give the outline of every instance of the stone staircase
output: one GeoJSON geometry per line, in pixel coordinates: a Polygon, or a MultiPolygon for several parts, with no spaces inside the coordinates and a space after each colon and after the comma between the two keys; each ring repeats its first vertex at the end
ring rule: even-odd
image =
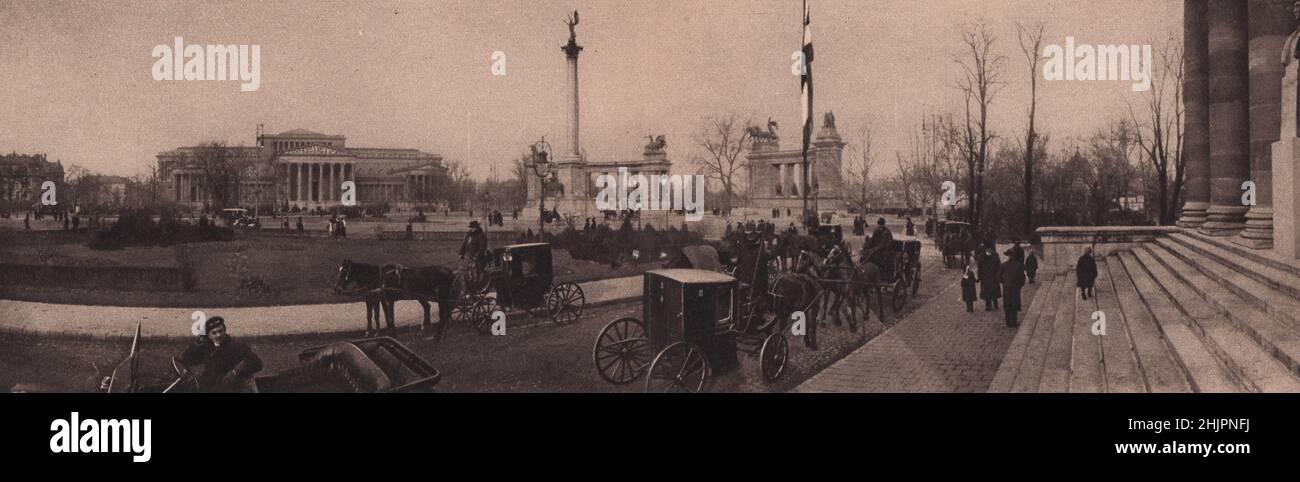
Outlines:
{"type": "Polygon", "coordinates": [[[1033,300],[989,390],[994,392],[1300,392],[1300,266],[1214,238],[1187,231],[1169,234],[1098,260],[1097,297],[1084,301],[1078,296],[1073,269],[1053,274],[1033,300]],[[1093,312],[1105,313],[1106,331],[1102,336],[1092,335],[1093,312]]]}

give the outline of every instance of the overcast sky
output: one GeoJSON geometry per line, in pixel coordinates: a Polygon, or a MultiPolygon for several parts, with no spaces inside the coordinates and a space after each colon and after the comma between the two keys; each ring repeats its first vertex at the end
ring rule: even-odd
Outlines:
{"type": "MultiPolygon", "coordinates": [[[[253,146],[258,122],[273,133],[298,128],[347,136],[349,147],[415,147],[467,162],[474,177],[509,176],[508,162],[544,134],[560,151],[565,129],[565,15],[579,8],[582,143],[592,161],[638,159],[648,134],[666,134],[669,155],[679,172],[694,172],[685,165],[700,152],[692,138],[706,116],[730,112],[763,125],[769,116],[778,121],[788,147],[798,146],[799,78],[790,73],[791,55],[801,44],[799,0],[624,1],[620,0],[355,2],[300,1],[236,2],[78,2],[15,0],[0,4],[0,149],[5,152],[40,153],[104,173],[129,175],[145,171],[159,151],[214,140],[253,146]],[[260,44],[262,84],[257,92],[240,92],[238,82],[158,82],[151,77],[153,46],[173,43],[175,35],[195,44],[260,44]],[[492,52],[506,53],[506,76],[492,76],[492,52]]],[[[960,50],[960,27],[983,19],[999,37],[995,48],[1007,58],[1006,85],[993,104],[992,127],[1012,138],[1023,133],[1028,95],[1028,68],[1016,42],[1014,21],[1046,21],[1048,43],[1064,44],[1067,34],[1087,44],[1164,44],[1171,37],[1181,42],[1181,2],[1176,0],[1015,1],[899,0],[811,0],[817,112],[834,109],[841,134],[852,142],[865,123],[875,129],[877,154],[891,161],[926,112],[960,112],[953,54],[960,50]]],[[[1040,82],[1039,128],[1057,138],[1091,133],[1142,100],[1125,82],[1040,82]]]]}

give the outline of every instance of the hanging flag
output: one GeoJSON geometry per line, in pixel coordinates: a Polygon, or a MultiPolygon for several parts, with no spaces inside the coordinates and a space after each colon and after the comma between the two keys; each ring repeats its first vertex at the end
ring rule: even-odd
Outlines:
{"type": "Polygon", "coordinates": [[[812,72],[811,64],[814,57],[810,26],[810,11],[805,0],[804,5],[803,30],[803,41],[802,50],[803,62],[801,80],[801,95],[803,131],[802,153],[803,157],[803,172],[800,191],[803,195],[803,207],[805,216],[808,212],[807,195],[809,183],[809,173],[808,152],[810,145],[813,127],[813,95],[812,72]]]}

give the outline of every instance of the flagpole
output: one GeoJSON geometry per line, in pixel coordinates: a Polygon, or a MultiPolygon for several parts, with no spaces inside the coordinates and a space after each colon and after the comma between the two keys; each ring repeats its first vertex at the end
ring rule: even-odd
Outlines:
{"type": "MultiPolygon", "coordinates": [[[[808,177],[808,168],[807,121],[808,113],[804,112],[804,125],[802,157],[802,184],[800,189],[802,202],[803,223],[806,229],[810,229],[807,194],[809,186],[808,177]]],[[[803,10],[804,16],[801,23],[801,51],[803,55],[804,81],[801,85],[801,96],[807,95],[802,91],[811,87],[804,83],[810,82],[810,64],[807,53],[806,37],[809,23],[807,4],[807,0],[803,0],[803,10]]],[[[812,111],[811,99],[809,95],[805,100],[808,102],[807,109],[812,111]]]]}

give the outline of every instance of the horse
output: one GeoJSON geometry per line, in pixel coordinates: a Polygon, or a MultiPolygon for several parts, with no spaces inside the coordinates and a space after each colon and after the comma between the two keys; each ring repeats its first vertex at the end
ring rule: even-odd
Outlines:
{"type": "Polygon", "coordinates": [[[792,271],[797,263],[797,259],[801,252],[810,252],[815,253],[820,252],[821,242],[815,237],[806,235],[802,235],[788,231],[776,237],[777,244],[776,249],[778,256],[778,264],[781,271],[792,271]]]}
{"type": "Polygon", "coordinates": [[[821,304],[820,287],[815,279],[806,273],[802,266],[796,266],[792,272],[783,273],[772,282],[768,294],[770,298],[770,307],[775,316],[776,322],[772,324],[776,330],[783,331],[795,312],[803,312],[806,325],[805,344],[809,349],[817,350],[817,315],[821,304]]]}
{"type": "Polygon", "coordinates": [[[361,263],[355,263],[345,258],[340,265],[334,287],[335,293],[341,294],[346,291],[363,294],[366,307],[366,337],[380,331],[380,308],[382,297],[380,276],[381,270],[379,266],[361,263]]]}
{"type": "Polygon", "coordinates": [[[452,317],[452,312],[459,295],[456,285],[457,275],[447,268],[440,266],[433,266],[413,268],[390,264],[381,268],[380,280],[383,290],[382,305],[389,334],[396,334],[394,308],[396,300],[417,300],[423,309],[424,316],[421,330],[430,331],[432,327],[429,301],[436,302],[439,306],[439,321],[436,325],[435,338],[441,338],[452,317]]]}
{"type": "MultiPolygon", "coordinates": [[[[847,279],[851,283],[837,285],[846,288],[843,292],[834,292],[838,296],[845,296],[850,300],[851,326],[856,317],[855,307],[860,303],[864,309],[864,321],[869,320],[870,310],[870,290],[874,290],[877,300],[878,316],[884,321],[883,304],[883,291],[881,287],[881,272],[880,267],[864,258],[860,264],[855,265],[848,251],[842,249],[838,245],[833,247],[824,261],[824,265],[831,267],[830,272],[839,274],[840,279],[847,279]]],[[[834,306],[838,318],[839,299],[834,306]]]]}

